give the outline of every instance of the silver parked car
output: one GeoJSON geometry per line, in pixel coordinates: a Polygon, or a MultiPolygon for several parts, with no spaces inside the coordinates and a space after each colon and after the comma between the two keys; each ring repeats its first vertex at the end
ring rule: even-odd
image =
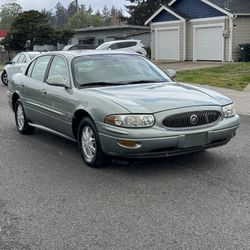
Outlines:
{"type": "Polygon", "coordinates": [[[22,72],[26,67],[29,62],[34,58],[40,54],[40,52],[21,52],[14,56],[14,58],[6,65],[5,66],[1,75],[1,79],[3,83],[3,84],[8,85],[8,83],[11,78],[14,74],[22,72]]]}
{"type": "Polygon", "coordinates": [[[38,57],[31,62],[23,74],[17,74],[13,77],[9,86],[8,97],[9,103],[14,111],[17,129],[22,134],[30,134],[37,127],[77,141],[84,161],[88,165],[92,167],[99,167],[103,165],[112,157],[134,158],[157,157],[163,157],[189,153],[223,145],[227,143],[234,137],[239,126],[239,118],[236,114],[233,102],[225,96],[213,91],[173,81],[168,75],[144,57],[135,53],[100,51],[72,51],[50,52],[38,57]]]}
{"type": "Polygon", "coordinates": [[[117,50],[131,52],[135,52],[145,56],[147,56],[147,52],[144,45],[142,44],[141,40],[114,40],[116,41],[112,41],[106,42],[102,44],[98,47],[95,49],[100,50],[117,50]]]}

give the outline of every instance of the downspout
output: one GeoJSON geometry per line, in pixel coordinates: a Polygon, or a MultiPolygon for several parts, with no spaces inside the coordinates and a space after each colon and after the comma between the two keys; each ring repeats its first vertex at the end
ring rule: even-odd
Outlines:
{"type": "Polygon", "coordinates": [[[187,31],[186,30],[187,24],[186,26],[186,21],[185,19],[183,26],[184,32],[183,36],[184,34],[183,45],[183,61],[186,61],[186,44],[187,36],[186,38],[187,31]]]}
{"type": "Polygon", "coordinates": [[[234,30],[233,27],[233,22],[237,17],[237,15],[233,15],[235,16],[229,18],[229,36],[230,34],[229,39],[229,62],[233,62],[231,63],[235,62],[233,60],[233,34],[234,30]]]}

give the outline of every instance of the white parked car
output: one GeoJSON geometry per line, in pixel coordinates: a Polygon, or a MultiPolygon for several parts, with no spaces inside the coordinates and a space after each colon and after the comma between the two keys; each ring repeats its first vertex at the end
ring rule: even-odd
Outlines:
{"type": "Polygon", "coordinates": [[[30,61],[41,53],[42,52],[21,52],[14,56],[14,57],[4,68],[1,77],[3,84],[8,85],[8,83],[12,76],[13,75],[17,73],[21,73],[26,67],[30,61]]]}
{"type": "Polygon", "coordinates": [[[147,51],[146,51],[145,47],[140,40],[114,40],[116,41],[112,41],[101,44],[100,46],[95,49],[100,50],[118,50],[132,52],[136,52],[145,56],[147,55],[147,51]]]}

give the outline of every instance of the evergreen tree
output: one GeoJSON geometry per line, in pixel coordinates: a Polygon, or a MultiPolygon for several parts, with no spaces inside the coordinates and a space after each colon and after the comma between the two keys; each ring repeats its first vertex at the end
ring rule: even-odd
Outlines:
{"type": "Polygon", "coordinates": [[[130,15],[129,19],[128,17],[128,22],[129,24],[138,25],[144,25],[145,21],[151,16],[155,13],[156,10],[160,8],[161,5],[166,5],[171,1],[169,0],[126,0],[131,3],[127,5],[126,6],[127,10],[130,15]]]}

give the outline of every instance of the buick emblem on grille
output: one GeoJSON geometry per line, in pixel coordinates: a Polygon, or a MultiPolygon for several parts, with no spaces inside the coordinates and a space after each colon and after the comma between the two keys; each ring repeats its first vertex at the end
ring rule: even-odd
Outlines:
{"type": "Polygon", "coordinates": [[[193,125],[197,125],[198,121],[198,116],[194,114],[190,116],[190,123],[193,125]]]}

